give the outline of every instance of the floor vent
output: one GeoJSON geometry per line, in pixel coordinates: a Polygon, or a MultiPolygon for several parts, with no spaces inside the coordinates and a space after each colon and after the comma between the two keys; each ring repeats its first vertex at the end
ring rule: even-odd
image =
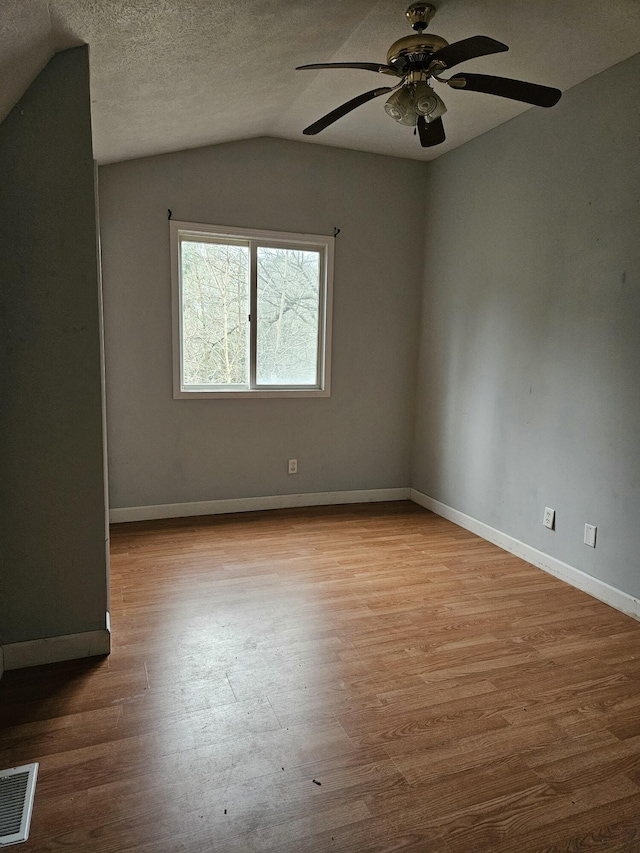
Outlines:
{"type": "Polygon", "coordinates": [[[38,763],[32,764],[0,771],[0,847],[26,841],[28,837],[38,768],[38,763]]]}

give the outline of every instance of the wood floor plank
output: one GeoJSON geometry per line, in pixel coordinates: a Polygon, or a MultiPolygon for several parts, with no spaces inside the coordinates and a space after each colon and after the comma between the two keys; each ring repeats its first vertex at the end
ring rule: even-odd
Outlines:
{"type": "Polygon", "coordinates": [[[636,853],[640,848],[640,823],[638,819],[639,800],[637,792],[584,810],[575,799],[571,801],[573,811],[549,823],[542,823],[528,831],[520,834],[515,838],[507,836],[491,844],[491,853],[512,853],[516,849],[522,853],[575,853],[585,851],[601,853],[636,853]]]}
{"type": "Polygon", "coordinates": [[[70,850],[79,853],[392,853],[521,853],[640,850],[640,624],[412,503],[396,502],[121,524],[112,527],[111,607],[113,646],[111,657],[5,673],[0,690],[0,766],[41,762],[31,834],[24,853],[70,850]]]}

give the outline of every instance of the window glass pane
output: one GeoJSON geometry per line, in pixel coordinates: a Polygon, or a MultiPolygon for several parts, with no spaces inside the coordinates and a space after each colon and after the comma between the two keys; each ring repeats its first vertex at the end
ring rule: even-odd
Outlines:
{"type": "Polygon", "coordinates": [[[183,240],[181,244],[182,290],[183,386],[220,385],[248,385],[249,251],[248,245],[241,245],[183,240]]]}
{"type": "Polygon", "coordinates": [[[258,385],[316,385],[318,381],[317,371],[320,273],[320,253],[316,251],[305,251],[292,249],[257,247],[257,359],[256,372],[258,385]]]}

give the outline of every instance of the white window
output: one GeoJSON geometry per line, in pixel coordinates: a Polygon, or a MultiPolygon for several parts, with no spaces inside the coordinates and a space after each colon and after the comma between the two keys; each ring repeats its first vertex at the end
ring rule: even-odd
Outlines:
{"type": "Polygon", "coordinates": [[[170,221],[172,263],[174,344],[174,398],[205,398],[235,395],[252,396],[330,396],[330,330],[334,237],[251,230],[170,221]]]}

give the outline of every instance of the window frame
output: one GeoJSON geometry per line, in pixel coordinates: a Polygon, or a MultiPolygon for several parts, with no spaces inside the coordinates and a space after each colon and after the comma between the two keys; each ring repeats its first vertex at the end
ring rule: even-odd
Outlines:
{"type": "Polygon", "coordinates": [[[329,397],[331,373],[331,332],[335,238],[331,236],[295,233],[243,228],[170,220],[170,240],[172,299],[173,399],[286,398],[329,397]],[[249,386],[205,386],[185,388],[182,381],[183,349],[182,322],[182,281],[181,242],[185,237],[209,239],[213,242],[217,236],[223,242],[237,241],[249,245],[249,309],[248,332],[249,386]],[[257,250],[262,247],[318,251],[320,256],[320,282],[317,363],[318,381],[317,385],[277,385],[261,386],[256,384],[257,356],[257,250]]]}

